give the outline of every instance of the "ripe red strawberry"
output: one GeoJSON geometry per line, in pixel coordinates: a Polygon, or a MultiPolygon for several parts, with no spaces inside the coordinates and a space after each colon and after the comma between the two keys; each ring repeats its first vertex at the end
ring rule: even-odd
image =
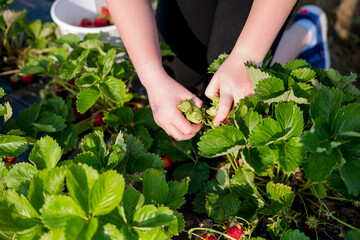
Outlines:
{"type": "Polygon", "coordinates": [[[92,23],[93,24],[91,20],[88,18],[84,18],[81,20],[80,27],[91,27],[92,23]]]}
{"type": "Polygon", "coordinates": [[[111,16],[108,9],[106,7],[102,6],[101,9],[101,14],[105,16],[107,19],[111,19],[111,16]]]}
{"type": "Polygon", "coordinates": [[[30,74],[28,75],[24,75],[20,76],[20,81],[26,84],[28,84],[33,83],[31,82],[35,79],[35,75],[30,74]]]}
{"type": "Polygon", "coordinates": [[[11,75],[11,77],[9,78],[9,82],[12,84],[15,84],[19,82],[19,76],[15,74],[11,75]]]}
{"type": "Polygon", "coordinates": [[[95,126],[99,126],[103,124],[103,119],[104,115],[101,113],[99,113],[95,116],[94,121],[95,122],[93,122],[95,126]]]}
{"type": "Polygon", "coordinates": [[[86,112],[82,114],[78,112],[76,108],[74,110],[74,114],[76,118],[76,119],[81,120],[86,119],[88,116],[88,111],[86,111],[86,112]]]}
{"type": "Polygon", "coordinates": [[[164,160],[164,168],[168,168],[172,165],[172,161],[168,156],[164,156],[165,157],[162,157],[163,162],[164,160]]]}
{"type": "Polygon", "coordinates": [[[106,20],[104,18],[98,17],[94,20],[94,25],[97,27],[103,27],[108,25],[106,20]]]}
{"type": "Polygon", "coordinates": [[[15,160],[17,158],[13,157],[6,157],[7,162],[12,164],[15,160]]]}
{"type": "Polygon", "coordinates": [[[228,235],[236,239],[239,239],[241,237],[243,230],[242,226],[239,224],[235,222],[230,222],[227,226],[227,235],[228,235]]]}
{"type": "Polygon", "coordinates": [[[202,234],[202,238],[205,240],[216,240],[216,238],[211,234],[207,233],[203,235],[202,234]]]}

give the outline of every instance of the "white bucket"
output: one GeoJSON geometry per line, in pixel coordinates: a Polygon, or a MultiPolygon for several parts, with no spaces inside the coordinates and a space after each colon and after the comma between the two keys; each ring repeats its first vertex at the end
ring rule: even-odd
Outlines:
{"type": "Polygon", "coordinates": [[[103,41],[111,44],[115,46],[123,46],[120,36],[117,29],[115,25],[113,25],[102,27],[80,27],[81,20],[84,18],[95,19],[100,10],[101,6],[106,6],[105,1],[101,0],[57,0],[52,4],[50,12],[52,20],[59,26],[60,31],[63,36],[70,33],[76,34],[79,38],[83,39],[86,34],[91,33],[102,33],[101,37],[103,41]]]}

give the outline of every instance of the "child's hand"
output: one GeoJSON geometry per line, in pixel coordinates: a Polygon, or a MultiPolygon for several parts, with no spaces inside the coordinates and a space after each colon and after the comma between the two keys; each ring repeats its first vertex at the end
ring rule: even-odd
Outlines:
{"type": "Polygon", "coordinates": [[[233,104],[235,105],[239,100],[243,98],[254,94],[254,86],[246,70],[245,65],[245,60],[237,58],[231,55],[227,59],[220,67],[214,75],[209,84],[205,92],[206,96],[211,99],[214,95],[219,95],[220,99],[216,116],[213,121],[215,126],[220,125],[224,120],[230,111],[233,104]]]}
{"type": "Polygon", "coordinates": [[[180,84],[168,76],[161,80],[161,86],[152,85],[147,87],[147,91],[155,122],[169,135],[178,141],[182,140],[186,140],[194,137],[197,132],[201,129],[202,124],[192,124],[186,119],[181,111],[177,107],[180,102],[186,99],[192,99],[195,105],[201,108],[202,101],[189,91],[180,84]]]}

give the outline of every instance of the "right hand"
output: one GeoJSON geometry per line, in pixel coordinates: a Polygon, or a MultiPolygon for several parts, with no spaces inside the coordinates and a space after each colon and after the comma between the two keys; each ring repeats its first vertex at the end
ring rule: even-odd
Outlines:
{"type": "Polygon", "coordinates": [[[149,100],[155,122],[170,136],[178,141],[190,139],[201,129],[202,124],[193,124],[188,121],[177,107],[180,102],[191,98],[196,106],[201,107],[202,101],[180,84],[166,74],[163,74],[159,79],[157,76],[156,84],[146,86],[149,100]]]}

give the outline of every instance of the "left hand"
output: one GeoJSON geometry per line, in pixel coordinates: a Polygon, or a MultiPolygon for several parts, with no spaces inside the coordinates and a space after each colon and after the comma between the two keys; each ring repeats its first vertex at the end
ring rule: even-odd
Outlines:
{"type": "Polygon", "coordinates": [[[237,57],[230,54],[228,58],[221,65],[212,78],[205,92],[206,96],[211,99],[215,95],[219,95],[220,97],[217,114],[216,115],[213,122],[215,127],[221,124],[227,116],[230,111],[233,104],[235,105],[239,100],[245,97],[250,96],[254,94],[254,86],[246,70],[245,65],[246,60],[242,58],[237,57]]]}

